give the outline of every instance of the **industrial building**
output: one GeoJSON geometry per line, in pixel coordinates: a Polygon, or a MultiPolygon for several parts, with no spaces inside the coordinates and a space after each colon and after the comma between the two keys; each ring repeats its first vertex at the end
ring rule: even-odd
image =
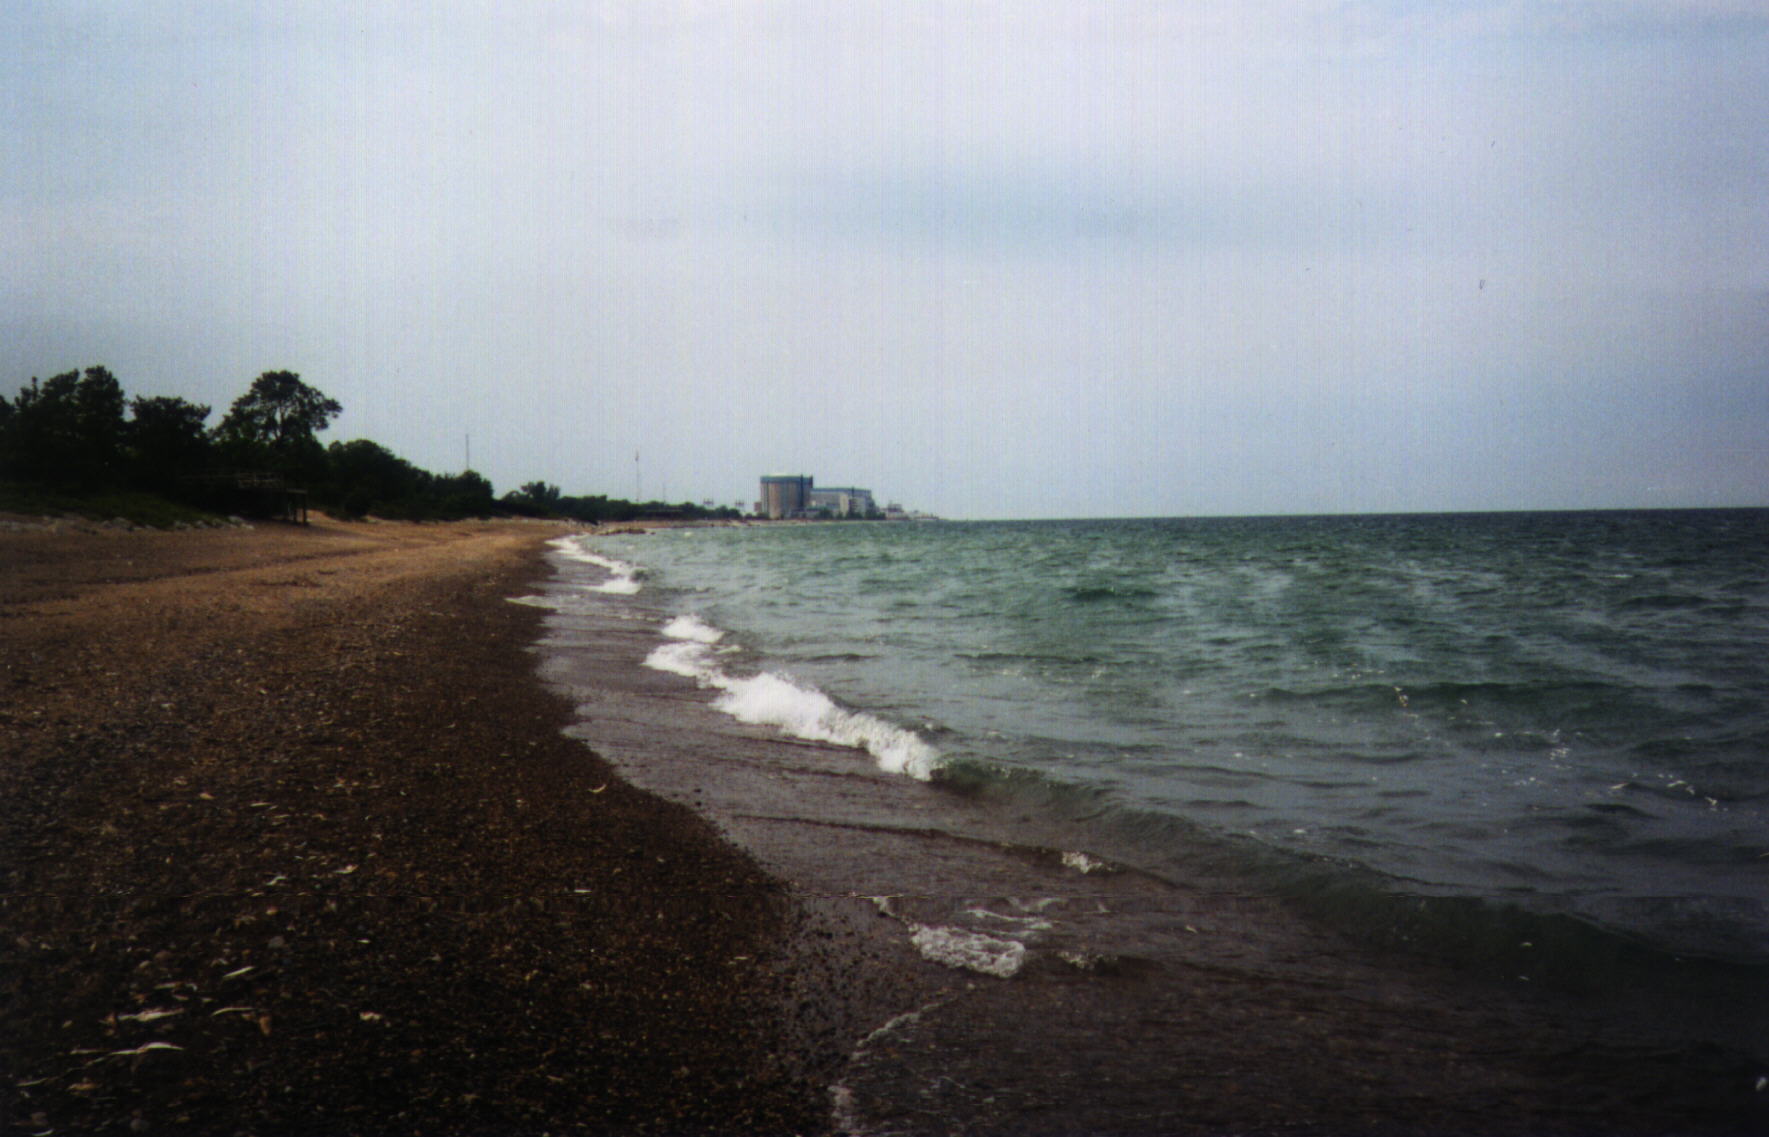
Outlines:
{"type": "Polygon", "coordinates": [[[868,518],[878,512],[870,490],[850,487],[829,487],[825,488],[813,488],[810,492],[809,508],[814,513],[826,512],[836,518],[868,518]]]}
{"type": "Polygon", "coordinates": [[[776,519],[828,517],[841,518],[868,518],[879,514],[871,490],[852,487],[814,487],[813,478],[806,475],[773,474],[763,476],[760,481],[761,492],[756,511],[759,516],[776,519]]]}
{"type": "Polygon", "coordinates": [[[806,475],[763,475],[761,479],[761,493],[757,508],[758,515],[773,519],[777,519],[806,516],[811,508],[810,503],[813,479],[806,475]]]}

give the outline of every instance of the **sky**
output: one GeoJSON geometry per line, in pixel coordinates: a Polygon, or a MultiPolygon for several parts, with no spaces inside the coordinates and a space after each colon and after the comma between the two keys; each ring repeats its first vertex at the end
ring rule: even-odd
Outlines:
{"type": "Polygon", "coordinates": [[[752,504],[762,473],[801,473],[955,519],[1769,505],[1769,8],[1756,0],[1189,0],[462,2],[409,5],[8,0],[0,9],[0,392],[73,368],[108,365],[131,395],[180,395],[224,410],[261,371],[289,369],[345,406],[325,439],[370,438],[436,473],[475,467],[501,492],[540,479],[571,493],[752,504]]]}

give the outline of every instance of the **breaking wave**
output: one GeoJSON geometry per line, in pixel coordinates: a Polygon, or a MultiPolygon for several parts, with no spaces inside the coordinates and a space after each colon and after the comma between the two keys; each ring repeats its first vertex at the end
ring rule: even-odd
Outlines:
{"type": "Polygon", "coordinates": [[[636,565],[590,552],[582,547],[581,543],[570,537],[563,537],[552,541],[548,544],[566,558],[604,569],[610,574],[609,579],[598,584],[584,586],[589,591],[621,595],[637,594],[642,588],[637,578],[640,570],[636,565]]]}
{"type": "Polygon", "coordinates": [[[861,749],[872,755],[881,770],[928,781],[939,764],[940,754],[916,733],[865,713],[841,707],[824,692],[772,671],[745,677],[730,674],[721,665],[720,658],[735,649],[717,647],[725,633],[688,614],[670,620],[661,631],[668,641],[654,649],[644,661],[647,667],[693,679],[699,686],[719,690],[713,706],[743,723],[772,726],[793,737],[861,749]]]}

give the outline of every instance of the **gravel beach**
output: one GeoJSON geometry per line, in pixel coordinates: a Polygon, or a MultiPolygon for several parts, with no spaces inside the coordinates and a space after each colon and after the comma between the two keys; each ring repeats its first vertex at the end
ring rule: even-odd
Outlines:
{"type": "Polygon", "coordinates": [[[539,550],[556,528],[531,524],[417,526],[324,523],[172,533],[14,526],[0,536],[0,739],[0,1020],[0,1124],[6,1133],[328,1133],[800,1132],[824,1126],[825,1090],[788,1056],[774,953],[792,915],[777,886],[690,811],[627,787],[582,745],[560,735],[571,709],[532,678],[536,611],[505,602],[546,572],[539,550]]]}

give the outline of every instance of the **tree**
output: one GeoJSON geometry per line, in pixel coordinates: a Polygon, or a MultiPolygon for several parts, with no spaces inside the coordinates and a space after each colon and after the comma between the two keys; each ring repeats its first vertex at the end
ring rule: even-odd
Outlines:
{"type": "Polygon", "coordinates": [[[514,512],[527,516],[551,516],[558,511],[561,500],[561,491],[559,487],[543,481],[524,483],[518,490],[507,492],[502,499],[503,505],[514,512]]]}
{"type": "Polygon", "coordinates": [[[457,475],[436,477],[430,488],[438,516],[453,518],[491,516],[496,512],[492,485],[489,480],[471,469],[457,475]]]}
{"type": "Polygon", "coordinates": [[[348,442],[333,442],[326,452],[330,474],[330,498],[349,516],[362,516],[375,509],[391,515],[410,510],[413,500],[420,496],[432,477],[372,440],[359,439],[348,442]]]}
{"type": "Polygon", "coordinates": [[[296,372],[265,372],[252,383],[247,393],[235,401],[217,429],[217,439],[228,457],[237,464],[276,471],[288,476],[310,479],[324,474],[326,455],[315,437],[343,409],[340,403],[301,382],[296,372]]]}
{"type": "Polygon", "coordinates": [[[41,482],[95,487],[114,484],[120,475],[124,426],[124,396],[119,382],[105,367],[92,367],[82,375],[74,370],[40,382],[34,378],[0,414],[0,465],[8,475],[41,482]]]}
{"type": "Polygon", "coordinates": [[[204,425],[211,411],[209,406],[191,403],[180,397],[155,397],[136,397],[130,405],[133,413],[126,432],[127,448],[134,479],[140,484],[163,493],[177,492],[181,478],[203,472],[211,445],[204,425]]]}

